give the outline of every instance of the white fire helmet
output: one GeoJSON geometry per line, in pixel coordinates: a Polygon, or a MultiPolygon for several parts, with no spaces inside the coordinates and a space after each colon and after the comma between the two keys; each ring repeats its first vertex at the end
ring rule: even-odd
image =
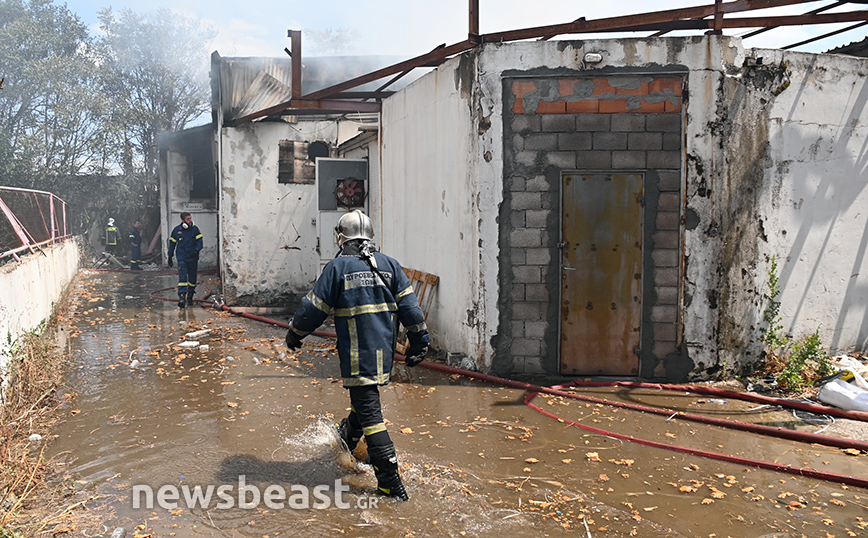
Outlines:
{"type": "Polygon", "coordinates": [[[374,236],[373,226],[371,219],[360,210],[354,210],[354,211],[344,214],[339,220],[335,228],[335,236],[339,247],[343,247],[344,243],[350,240],[359,239],[372,240],[374,236]]]}
{"type": "Polygon", "coordinates": [[[113,218],[109,218],[108,220],[108,224],[109,226],[113,226],[114,224],[114,220],[113,218]]]}

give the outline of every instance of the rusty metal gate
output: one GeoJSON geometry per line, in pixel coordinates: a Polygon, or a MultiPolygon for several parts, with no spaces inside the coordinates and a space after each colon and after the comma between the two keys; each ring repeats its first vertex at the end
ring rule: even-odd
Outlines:
{"type": "Polygon", "coordinates": [[[561,266],[560,371],[566,375],[638,375],[642,297],[643,175],[638,173],[571,173],[562,173],[561,266]]]}

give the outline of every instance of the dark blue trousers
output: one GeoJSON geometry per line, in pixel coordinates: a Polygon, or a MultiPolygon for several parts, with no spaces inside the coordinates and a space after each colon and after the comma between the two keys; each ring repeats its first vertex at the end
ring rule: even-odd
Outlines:
{"type": "Polygon", "coordinates": [[[183,260],[179,258],[178,261],[178,273],[179,277],[178,292],[179,295],[185,295],[189,293],[194,293],[197,281],[198,259],[183,260]]]}

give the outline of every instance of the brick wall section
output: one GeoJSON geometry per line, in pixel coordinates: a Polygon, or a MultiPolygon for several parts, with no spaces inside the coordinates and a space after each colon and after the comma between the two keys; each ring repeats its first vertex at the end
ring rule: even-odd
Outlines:
{"type": "Polygon", "coordinates": [[[512,332],[501,340],[499,352],[511,357],[511,372],[557,374],[558,317],[560,313],[560,254],[557,249],[560,221],[559,195],[561,170],[616,171],[645,172],[645,188],[643,333],[641,375],[645,377],[665,377],[665,357],[678,353],[681,204],[682,126],[682,77],[661,75],[587,78],[541,78],[505,80],[504,144],[506,157],[504,211],[511,229],[501,236],[511,257],[503,268],[508,275],[502,280],[510,301],[500,326],[512,332]]]}

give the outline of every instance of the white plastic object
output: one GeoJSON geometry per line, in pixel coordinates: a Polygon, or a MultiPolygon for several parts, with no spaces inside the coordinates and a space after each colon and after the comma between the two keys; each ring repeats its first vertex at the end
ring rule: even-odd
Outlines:
{"type": "Polygon", "coordinates": [[[820,401],[827,404],[844,409],[868,412],[868,391],[839,379],[835,379],[821,386],[817,396],[820,401]]]}
{"type": "Polygon", "coordinates": [[[196,331],[188,333],[184,336],[189,340],[194,340],[206,335],[210,333],[212,329],[204,329],[202,330],[196,331]]]}

